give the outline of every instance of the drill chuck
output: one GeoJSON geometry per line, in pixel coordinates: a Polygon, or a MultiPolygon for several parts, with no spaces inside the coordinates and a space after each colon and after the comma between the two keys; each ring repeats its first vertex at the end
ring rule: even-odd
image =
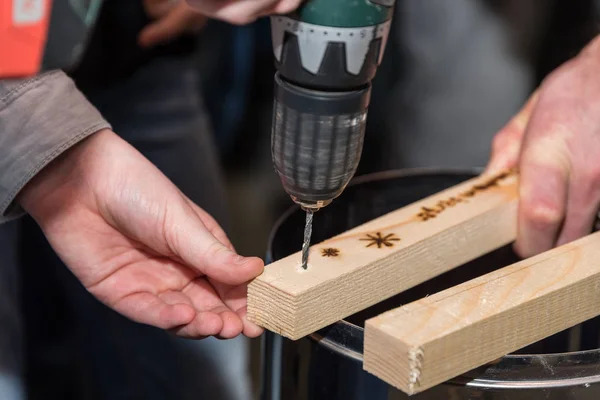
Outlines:
{"type": "Polygon", "coordinates": [[[382,58],[388,37],[395,0],[307,0],[298,10],[286,16],[272,16],[271,21],[273,48],[277,72],[275,76],[275,98],[272,134],[272,159],[285,191],[305,209],[315,211],[329,204],[342,193],[356,172],[362,152],[372,82],[382,58]]]}
{"type": "Polygon", "coordinates": [[[285,80],[277,73],[275,77],[275,100],[272,139],[272,154],[275,167],[284,188],[294,201],[306,209],[317,210],[327,205],[342,193],[356,172],[361,156],[370,95],[370,85],[350,91],[321,91],[297,86],[285,80]]]}

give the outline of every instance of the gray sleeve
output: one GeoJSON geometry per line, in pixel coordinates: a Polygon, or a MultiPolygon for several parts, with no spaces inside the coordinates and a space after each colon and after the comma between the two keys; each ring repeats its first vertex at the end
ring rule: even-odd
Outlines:
{"type": "Polygon", "coordinates": [[[35,175],[60,154],[81,140],[94,133],[110,126],[96,109],[76,87],[73,81],[62,70],[54,70],[26,79],[0,79],[0,223],[21,216],[24,212],[19,205],[15,203],[15,198],[20,191],[35,175]]]}

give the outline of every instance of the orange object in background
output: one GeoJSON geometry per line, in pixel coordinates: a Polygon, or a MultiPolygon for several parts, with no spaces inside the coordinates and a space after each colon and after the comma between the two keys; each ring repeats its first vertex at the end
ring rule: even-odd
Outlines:
{"type": "Polygon", "coordinates": [[[46,43],[51,12],[52,0],[0,0],[0,79],[22,77],[34,75],[40,71],[46,43]]]}

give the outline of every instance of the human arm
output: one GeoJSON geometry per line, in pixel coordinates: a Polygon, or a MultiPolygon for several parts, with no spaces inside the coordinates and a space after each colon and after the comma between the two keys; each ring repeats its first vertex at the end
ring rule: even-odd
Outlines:
{"type": "Polygon", "coordinates": [[[0,222],[19,217],[25,213],[21,206],[14,201],[16,196],[29,180],[66,149],[102,129],[110,128],[110,125],[77,89],[71,79],[62,70],[53,70],[33,77],[17,79],[0,79],[0,222]]]}
{"type": "Polygon", "coordinates": [[[546,78],[520,111],[495,137],[488,172],[515,166],[520,170],[520,201],[518,215],[518,232],[515,248],[521,256],[528,257],[574,240],[591,232],[600,207],[600,38],[595,38],[575,57],[558,68],[546,78]]]}
{"type": "Polygon", "coordinates": [[[245,319],[246,283],[261,273],[263,266],[261,259],[238,256],[218,224],[205,212],[190,201],[153,165],[136,150],[110,130],[103,130],[66,152],[31,181],[19,197],[19,201],[40,226],[53,249],[87,289],[103,303],[135,321],[172,331],[181,336],[195,338],[210,336],[232,338],[242,333],[252,337],[263,332],[245,319]]]}
{"type": "Polygon", "coordinates": [[[263,265],[261,259],[239,257],[218,225],[209,215],[192,203],[147,160],[109,129],[109,125],[63,73],[59,71],[22,81],[3,81],[0,109],[1,144],[0,149],[0,184],[2,204],[11,204],[3,219],[15,218],[26,212],[34,218],[58,255],[88,290],[100,300],[132,320],[170,330],[181,336],[199,338],[212,335],[228,339],[242,333],[252,337],[263,331],[245,320],[245,283],[261,273],[263,265]]]}

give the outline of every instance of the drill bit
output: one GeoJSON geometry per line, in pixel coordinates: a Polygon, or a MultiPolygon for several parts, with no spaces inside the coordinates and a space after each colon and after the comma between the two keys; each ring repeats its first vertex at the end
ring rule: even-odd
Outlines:
{"type": "Polygon", "coordinates": [[[310,245],[310,243],[312,232],[313,211],[307,208],[306,213],[306,218],[304,234],[304,240],[302,248],[302,268],[306,270],[308,266],[308,260],[310,245]]]}

